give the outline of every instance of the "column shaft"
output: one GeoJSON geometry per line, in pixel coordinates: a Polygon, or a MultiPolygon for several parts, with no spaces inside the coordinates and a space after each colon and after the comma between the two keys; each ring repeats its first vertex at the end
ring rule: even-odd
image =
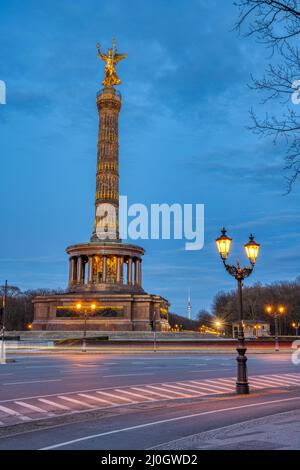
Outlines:
{"type": "Polygon", "coordinates": [[[77,263],[77,284],[81,284],[82,282],[82,270],[83,266],[82,257],[80,256],[78,256],[77,263]]]}
{"type": "Polygon", "coordinates": [[[69,261],[69,286],[72,286],[74,283],[75,265],[75,258],[73,257],[71,257],[69,261]]]}
{"type": "Polygon", "coordinates": [[[88,257],[88,284],[92,284],[93,280],[93,256],[91,255],[89,256],[88,257]]]}
{"type": "Polygon", "coordinates": [[[128,259],[127,270],[127,284],[130,285],[132,284],[132,258],[130,258],[128,259]]]}
{"type": "Polygon", "coordinates": [[[104,283],[106,282],[107,272],[107,256],[105,255],[103,255],[103,259],[102,274],[102,282],[104,283]]]}
{"type": "Polygon", "coordinates": [[[119,256],[117,256],[117,283],[120,283],[121,279],[121,257],[119,256]]]}

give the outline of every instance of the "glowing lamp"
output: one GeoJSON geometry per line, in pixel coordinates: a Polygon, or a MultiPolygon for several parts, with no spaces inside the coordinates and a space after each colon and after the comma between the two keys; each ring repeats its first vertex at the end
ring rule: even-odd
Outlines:
{"type": "Polygon", "coordinates": [[[256,260],[257,257],[259,252],[260,244],[256,243],[254,239],[254,236],[251,234],[249,237],[249,242],[244,245],[247,256],[252,264],[255,264],[256,260]]]}
{"type": "Polygon", "coordinates": [[[224,227],[221,231],[221,236],[218,238],[216,240],[217,247],[220,255],[223,260],[226,260],[229,254],[232,239],[226,235],[226,231],[227,232],[225,228],[224,227]]]}
{"type": "Polygon", "coordinates": [[[91,309],[94,310],[95,310],[96,306],[94,303],[92,304],[91,305],[91,309]]]}
{"type": "Polygon", "coordinates": [[[80,310],[82,306],[81,303],[77,303],[76,305],[76,309],[79,310],[80,310]]]}

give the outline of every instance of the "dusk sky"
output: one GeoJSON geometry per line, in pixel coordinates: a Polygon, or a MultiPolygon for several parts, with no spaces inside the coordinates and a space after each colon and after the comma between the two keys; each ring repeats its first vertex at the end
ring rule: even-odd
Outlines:
{"type": "Polygon", "coordinates": [[[104,76],[103,63],[98,60],[95,44],[100,42],[105,51],[111,44],[112,37],[116,34],[118,50],[129,55],[118,67],[123,102],[120,118],[120,194],[128,196],[129,203],[201,203],[205,204],[205,245],[201,251],[186,251],[182,240],[142,240],[133,242],[146,248],[143,264],[143,286],[147,292],[160,294],[171,302],[170,312],[187,315],[187,291],[191,288],[193,317],[202,308],[210,308],[215,293],[235,288],[235,281],[225,272],[215,246],[215,240],[224,224],[233,240],[231,259],[247,263],[243,247],[251,231],[262,246],[254,272],[246,285],[294,279],[299,275],[300,239],[299,184],[285,196],[284,141],[274,145],[272,139],[260,138],[246,127],[250,125],[249,108],[254,107],[261,116],[267,109],[256,92],[249,89],[250,74],[261,76],[270,59],[270,52],[252,38],[243,37],[232,31],[238,12],[232,1],[180,0],[25,0],[0,0],[0,77],[7,85],[7,105],[0,105],[0,197],[1,203],[0,258],[0,285],[5,279],[22,289],[66,287],[68,279],[68,258],[64,250],[68,245],[89,240],[93,226],[98,120],[95,98],[104,76]]]}

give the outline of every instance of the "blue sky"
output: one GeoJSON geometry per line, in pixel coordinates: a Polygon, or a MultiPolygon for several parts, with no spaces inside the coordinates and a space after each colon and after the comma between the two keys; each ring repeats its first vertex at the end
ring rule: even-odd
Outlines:
{"type": "Polygon", "coordinates": [[[66,287],[69,264],[64,249],[70,244],[88,240],[92,232],[98,119],[94,96],[101,87],[104,66],[97,60],[96,41],[107,48],[116,33],[119,50],[129,54],[119,67],[123,105],[120,118],[120,194],[127,195],[130,203],[205,203],[205,245],[202,251],[184,251],[182,241],[141,241],[146,250],[143,267],[143,283],[147,291],[165,296],[172,304],[171,311],[186,315],[187,291],[191,287],[193,316],[201,307],[209,308],[217,291],[231,289],[235,286],[220,262],[213,242],[224,224],[233,238],[232,256],[246,262],[242,247],[251,231],[261,244],[261,254],[249,283],[294,279],[299,274],[300,233],[299,186],[290,194],[284,197],[285,184],[283,166],[284,143],[274,146],[272,140],[260,139],[248,130],[250,106],[263,110],[256,93],[249,90],[250,73],[261,74],[269,58],[269,52],[249,38],[238,37],[232,29],[237,13],[231,1],[179,0],[52,0],[0,1],[0,78],[7,84],[7,104],[0,106],[0,187],[1,212],[0,251],[0,278],[23,288],[66,287]]]}

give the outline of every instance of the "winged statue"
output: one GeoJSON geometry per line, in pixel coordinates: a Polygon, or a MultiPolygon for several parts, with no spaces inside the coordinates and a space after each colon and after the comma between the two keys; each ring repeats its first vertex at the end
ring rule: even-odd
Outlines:
{"type": "Polygon", "coordinates": [[[116,40],[114,37],[112,47],[108,49],[107,55],[101,51],[101,47],[99,43],[96,45],[98,52],[98,57],[105,62],[105,78],[102,83],[104,87],[105,86],[110,87],[116,85],[120,85],[121,81],[117,74],[116,69],[117,64],[123,59],[127,58],[127,54],[121,54],[117,52],[116,44],[116,40]]]}

